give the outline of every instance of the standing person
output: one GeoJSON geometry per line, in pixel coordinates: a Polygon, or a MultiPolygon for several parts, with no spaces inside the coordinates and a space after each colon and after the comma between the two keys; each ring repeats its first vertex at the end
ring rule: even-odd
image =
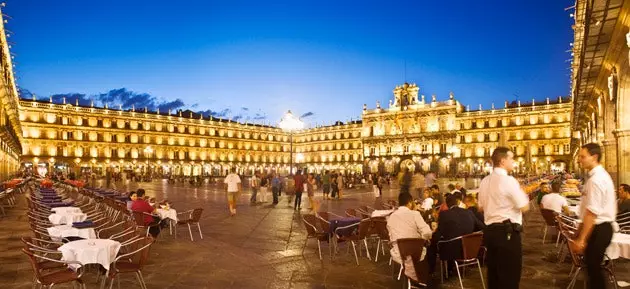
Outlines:
{"type": "Polygon", "coordinates": [[[480,184],[478,196],[479,201],[478,206],[480,211],[483,211],[486,227],[484,231],[484,241],[487,248],[487,276],[489,289],[518,289],[521,277],[522,263],[522,244],[521,240],[522,222],[522,213],[528,210],[528,198],[521,188],[519,183],[515,178],[508,175],[513,169],[513,153],[507,147],[497,147],[492,153],[493,172],[484,178],[480,184]]]}
{"type": "Polygon", "coordinates": [[[341,199],[342,197],[342,192],[344,188],[344,179],[342,174],[340,172],[338,176],[337,177],[337,181],[336,179],[337,185],[337,199],[341,199]]]}
{"type": "Polygon", "coordinates": [[[307,194],[309,201],[309,205],[311,210],[315,209],[314,198],[314,188],[316,185],[316,181],[312,173],[309,173],[306,182],[305,181],[305,186],[307,194]]]}
{"type": "Polygon", "coordinates": [[[281,183],[282,182],[280,176],[276,173],[274,171],[273,176],[273,177],[271,181],[271,185],[273,197],[273,205],[277,205],[278,203],[278,198],[281,187],[282,186],[281,183]]]}
{"type": "Polygon", "coordinates": [[[236,173],[236,168],[232,168],[231,173],[226,176],[224,182],[226,185],[226,189],[228,202],[228,206],[230,211],[231,216],[236,215],[236,204],[235,204],[238,193],[241,189],[241,181],[240,177],[236,173]]]}
{"type": "Polygon", "coordinates": [[[112,176],[112,171],[108,168],[106,171],[106,188],[110,188],[111,184],[112,176]]]}
{"type": "Polygon", "coordinates": [[[330,174],[328,170],[326,170],[322,178],[323,198],[325,200],[329,199],[329,195],[331,187],[331,178],[330,174]]]}
{"type": "Polygon", "coordinates": [[[268,194],[269,180],[269,176],[265,174],[262,174],[260,178],[260,188],[261,202],[266,203],[266,199],[268,194]]]}
{"type": "Polygon", "coordinates": [[[434,181],[437,179],[435,175],[432,171],[431,171],[427,173],[425,177],[425,186],[428,187],[432,187],[434,185],[434,181]]]}
{"type": "Polygon", "coordinates": [[[256,173],[252,175],[251,182],[252,196],[251,194],[250,203],[252,204],[256,204],[257,200],[257,195],[259,187],[259,184],[258,173],[256,173]]]}
{"type": "Polygon", "coordinates": [[[602,289],[606,288],[606,280],[603,274],[601,265],[606,249],[610,245],[614,230],[612,224],[615,220],[617,211],[617,206],[614,185],[610,176],[600,163],[602,152],[601,147],[597,144],[593,143],[589,143],[582,146],[578,154],[578,161],[583,169],[588,170],[588,178],[584,185],[584,190],[582,194],[580,209],[581,225],[580,233],[574,244],[574,249],[579,253],[583,252],[588,276],[587,280],[588,288],[595,289],[602,289]]]}
{"type": "Polygon", "coordinates": [[[301,170],[297,170],[297,171],[294,177],[294,185],[295,195],[294,206],[294,210],[300,210],[301,204],[301,199],[304,188],[305,179],[303,175],[301,170]]]}
{"type": "Polygon", "coordinates": [[[339,177],[336,172],[333,172],[332,176],[331,177],[331,198],[335,199],[337,195],[339,191],[339,189],[337,179],[339,177]]]}
{"type": "Polygon", "coordinates": [[[400,193],[410,193],[411,180],[412,176],[407,167],[405,167],[402,172],[402,174],[399,181],[400,187],[400,193]]]}

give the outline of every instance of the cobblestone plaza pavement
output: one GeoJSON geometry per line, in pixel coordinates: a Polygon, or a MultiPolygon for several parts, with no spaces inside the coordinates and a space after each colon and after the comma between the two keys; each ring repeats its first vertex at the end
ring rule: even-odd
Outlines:
{"type": "MultiPolygon", "coordinates": [[[[132,183],[126,185],[127,189],[145,188],[148,194],[159,199],[168,198],[179,212],[198,207],[204,208],[201,223],[204,239],[200,240],[195,231],[195,241],[191,242],[186,228],[180,228],[177,240],[165,231],[151,249],[149,263],[143,271],[148,288],[402,288],[402,283],[394,280],[391,267],[387,263],[387,258],[381,258],[377,264],[363,256],[358,267],[352,255],[346,253],[345,244],[333,261],[326,257],[321,262],[318,258],[316,244],[311,240],[304,249],[306,233],[299,214],[294,212],[283,195],[280,204],[274,208],[269,203],[252,206],[248,205],[249,193],[241,194],[237,217],[229,217],[226,204],[225,192],[216,187],[207,185],[200,188],[194,188],[181,184],[168,184],[164,181],[155,181],[151,183],[132,183]]],[[[570,263],[555,264],[555,247],[552,241],[542,245],[542,219],[537,212],[528,216],[524,241],[524,265],[521,288],[565,288],[569,281],[570,263]]],[[[2,247],[0,254],[0,288],[31,288],[33,273],[25,255],[20,250],[22,245],[19,237],[29,235],[24,198],[20,195],[17,208],[9,209],[6,217],[0,219],[0,240],[2,247]]],[[[347,208],[373,204],[374,200],[371,193],[359,189],[346,191],[343,200],[323,201],[321,210],[328,210],[340,214],[347,208]]],[[[482,288],[477,270],[467,271],[463,284],[465,288],[482,288]]],[[[620,260],[615,263],[617,279],[630,281],[628,262],[620,260]]],[[[430,288],[460,288],[457,279],[452,278],[441,285],[438,274],[430,288]]],[[[121,288],[141,288],[133,275],[121,275],[121,288]]],[[[88,288],[97,288],[95,271],[91,270],[84,275],[88,288]]],[[[384,193],[391,198],[396,198],[396,190],[392,188],[384,193]]],[[[321,245],[325,256],[328,251],[327,245],[321,245]]],[[[70,288],[72,285],[61,285],[54,288],[70,288]]],[[[578,282],[575,288],[582,288],[582,282],[578,282]]]]}

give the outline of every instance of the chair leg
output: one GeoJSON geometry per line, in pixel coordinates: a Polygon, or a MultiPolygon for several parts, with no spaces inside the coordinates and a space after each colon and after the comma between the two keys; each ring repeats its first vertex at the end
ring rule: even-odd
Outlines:
{"type": "Polygon", "coordinates": [[[113,288],[114,280],[117,276],[114,276],[114,278],[112,278],[110,282],[109,289],[112,289],[113,288]]]}
{"type": "Polygon", "coordinates": [[[441,283],[444,283],[444,263],[441,259],[439,262],[440,267],[440,271],[441,283]]]}
{"type": "Polygon", "coordinates": [[[147,289],[146,283],[144,279],[141,271],[138,271],[138,273],[140,277],[141,281],[141,285],[143,289],[147,289]]]}
{"type": "Polygon", "coordinates": [[[364,239],[363,242],[365,246],[366,250],[366,253],[368,260],[371,260],[371,258],[368,246],[367,239],[364,239]]]}
{"type": "Polygon", "coordinates": [[[578,267],[575,272],[568,286],[567,285],[567,289],[572,289],[574,287],[581,268],[579,267],[578,267]]]}
{"type": "Polygon", "coordinates": [[[545,242],[546,237],[547,233],[547,229],[548,231],[547,227],[549,227],[545,225],[544,230],[542,242],[543,245],[545,242]]]}
{"type": "Polygon", "coordinates": [[[188,224],[189,232],[191,239],[191,241],[195,241],[193,239],[192,232],[190,224],[188,224]]]}
{"type": "Polygon", "coordinates": [[[459,278],[460,285],[462,289],[464,288],[463,286],[462,279],[460,273],[459,266],[457,262],[458,261],[454,261],[455,263],[456,269],[458,276],[458,280],[459,278]]]}
{"type": "Polygon", "coordinates": [[[401,280],[400,279],[402,275],[403,270],[403,266],[401,263],[400,267],[401,265],[397,279],[397,280],[401,280]]]}
{"type": "Polygon", "coordinates": [[[557,238],[555,246],[557,247],[559,243],[560,239],[560,235],[561,235],[559,231],[557,230],[556,229],[557,233],[557,238]]]}
{"type": "Polygon", "coordinates": [[[354,242],[355,241],[351,241],[352,247],[354,252],[355,258],[357,265],[359,265],[358,254],[357,256],[356,246],[354,242]]]}
{"type": "Polygon", "coordinates": [[[319,255],[319,259],[322,260],[324,259],[322,259],[321,248],[321,244],[319,239],[317,239],[318,249],[319,255]]]}
{"type": "Polygon", "coordinates": [[[480,264],[479,260],[476,260],[478,267],[479,271],[482,284],[483,289],[487,288],[485,287],[485,283],[483,277],[483,272],[481,267],[480,264]]]}
{"type": "Polygon", "coordinates": [[[200,236],[201,239],[203,239],[203,236],[200,228],[200,224],[198,222],[197,224],[200,236]]]}
{"type": "Polygon", "coordinates": [[[139,272],[135,272],[136,278],[138,281],[142,289],[142,279],[140,277],[139,272]]]}

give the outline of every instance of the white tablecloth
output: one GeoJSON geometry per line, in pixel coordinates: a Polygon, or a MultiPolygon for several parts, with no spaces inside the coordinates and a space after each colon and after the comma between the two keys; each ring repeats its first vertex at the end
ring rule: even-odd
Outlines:
{"type": "Polygon", "coordinates": [[[66,237],[80,237],[86,239],[96,239],[96,234],[94,228],[75,228],[70,225],[61,225],[53,227],[46,228],[50,236],[59,240],[66,237]]]}
{"type": "Polygon", "coordinates": [[[611,259],[617,259],[619,258],[630,259],[630,234],[615,233],[609,246],[606,251],[606,255],[611,259]]]}
{"type": "Polygon", "coordinates": [[[77,207],[54,207],[56,208],[52,208],[51,211],[62,214],[73,213],[82,213],[81,209],[77,207]]]}
{"type": "Polygon", "coordinates": [[[569,211],[576,215],[577,216],[579,216],[580,211],[580,207],[579,205],[575,205],[573,206],[568,206],[569,211]]]}
{"type": "Polygon", "coordinates": [[[62,252],[64,262],[65,261],[78,261],[84,265],[89,264],[100,264],[107,270],[109,269],[110,265],[115,259],[120,249],[121,245],[119,242],[107,239],[92,239],[88,240],[80,240],[67,243],[58,248],[58,251],[62,252]]]}
{"type": "Polygon", "coordinates": [[[71,225],[74,222],[81,222],[86,220],[87,219],[87,215],[83,213],[54,213],[49,216],[49,220],[52,224],[56,225],[69,224],[71,225]]]}
{"type": "Polygon", "coordinates": [[[161,209],[156,209],[157,214],[159,215],[160,219],[170,219],[174,221],[177,221],[177,212],[176,210],[171,208],[167,210],[163,209],[159,208],[161,209]]]}

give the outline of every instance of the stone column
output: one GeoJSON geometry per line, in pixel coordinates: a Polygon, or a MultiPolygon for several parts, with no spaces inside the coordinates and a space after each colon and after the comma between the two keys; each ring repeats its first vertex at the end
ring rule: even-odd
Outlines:
{"type": "Polygon", "coordinates": [[[618,184],[624,183],[626,184],[630,184],[630,129],[618,129],[613,132],[617,139],[617,171],[617,178],[618,184]]]}
{"type": "Polygon", "coordinates": [[[617,154],[617,139],[613,138],[611,139],[602,140],[603,148],[603,152],[602,161],[603,165],[606,170],[610,174],[612,179],[615,184],[619,185],[618,178],[618,167],[617,163],[618,159],[617,154]]]}

